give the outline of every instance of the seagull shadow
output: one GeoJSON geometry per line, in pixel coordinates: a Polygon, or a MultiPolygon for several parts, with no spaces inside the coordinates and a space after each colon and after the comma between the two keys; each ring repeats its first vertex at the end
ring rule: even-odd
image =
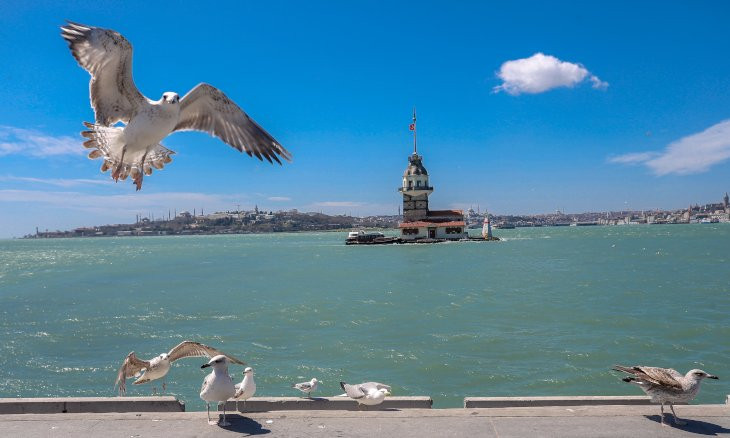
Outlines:
{"type": "MultiPolygon", "coordinates": [[[[670,425],[665,427],[672,427],[687,432],[703,435],[716,436],[730,433],[730,429],[729,429],[717,424],[680,417],[682,420],[688,423],[685,425],[678,425],[673,422],[674,418],[670,415],[667,415],[666,422],[670,425]]],[[[661,415],[647,415],[646,418],[661,424],[661,415]]]]}
{"type": "Polygon", "coordinates": [[[262,435],[271,433],[271,430],[263,428],[261,424],[253,419],[236,414],[227,414],[225,419],[232,424],[229,426],[218,426],[223,429],[249,435],[262,435]]]}

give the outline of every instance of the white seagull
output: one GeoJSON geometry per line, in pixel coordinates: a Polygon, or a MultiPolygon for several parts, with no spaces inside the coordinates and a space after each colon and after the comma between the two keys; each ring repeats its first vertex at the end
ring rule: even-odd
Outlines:
{"type": "Polygon", "coordinates": [[[160,141],[175,131],[197,130],[209,133],[242,152],[260,159],[281,164],[279,157],[291,161],[291,154],[221,91],[205,83],[198,84],[181,99],[177,93],[166,91],[158,101],[151,100],[142,95],[135,85],[132,75],[132,45],[117,31],[70,22],[61,27],[61,35],[68,43],[73,55],[80,65],[91,74],[90,87],[91,104],[95,112],[95,124],[84,123],[89,130],[81,133],[88,139],[83,145],[91,150],[89,159],[103,158],[102,172],[112,169],[111,177],[116,181],[130,176],[137,190],[141,189],[144,175],[150,175],[153,168],[160,169],[171,160],[172,151],[161,145],[160,141]],[[113,126],[118,122],[123,122],[125,126],[113,126]]]}
{"type": "Polygon", "coordinates": [[[200,397],[207,403],[208,424],[212,425],[228,426],[231,424],[225,420],[225,402],[234,396],[236,392],[235,386],[228,372],[228,358],[224,355],[219,355],[210,359],[208,363],[201,366],[201,369],[209,367],[213,369],[211,373],[205,377],[201,388],[200,397]],[[210,402],[214,402],[223,403],[223,414],[222,421],[219,422],[210,420],[210,402]]]}
{"type": "MultiPolygon", "coordinates": [[[[225,354],[219,350],[197,342],[189,341],[183,341],[172,349],[167,353],[163,353],[149,360],[143,360],[138,358],[134,352],[130,352],[124,360],[118,371],[117,378],[115,384],[119,386],[120,395],[126,393],[126,378],[139,377],[134,383],[136,385],[145,383],[165,377],[169,371],[172,363],[179,359],[190,357],[210,357],[225,354]]],[[[243,361],[226,354],[232,362],[245,365],[243,361]]],[[[163,379],[162,389],[165,390],[166,385],[163,379]]]]}
{"type": "Polygon", "coordinates": [[[312,378],[310,381],[293,384],[291,387],[297,389],[303,393],[307,394],[308,397],[311,398],[311,393],[317,389],[319,381],[315,378],[312,378]]]}
{"type": "Polygon", "coordinates": [[[238,412],[238,404],[239,400],[244,400],[244,410],[245,408],[245,401],[250,398],[255,394],[256,390],[256,384],[254,380],[254,372],[251,367],[247,367],[244,371],[244,376],[243,380],[239,383],[235,385],[235,393],[233,397],[236,401],[236,409],[238,412]]]}
{"type": "Polygon", "coordinates": [[[357,385],[351,385],[344,382],[339,382],[346,395],[358,402],[358,406],[363,405],[371,406],[381,404],[384,400],[385,396],[390,395],[391,386],[386,385],[375,382],[368,382],[357,385]]]}
{"type": "Polygon", "coordinates": [[[673,369],[641,366],[627,367],[616,364],[613,369],[633,375],[623,378],[623,381],[638,385],[650,398],[652,402],[661,404],[661,424],[666,425],[664,418],[664,404],[669,403],[676,424],[683,425],[687,423],[678,418],[673,407],[673,403],[688,403],[699,393],[701,381],[705,378],[718,379],[718,377],[699,369],[690,370],[684,376],[673,369]]]}

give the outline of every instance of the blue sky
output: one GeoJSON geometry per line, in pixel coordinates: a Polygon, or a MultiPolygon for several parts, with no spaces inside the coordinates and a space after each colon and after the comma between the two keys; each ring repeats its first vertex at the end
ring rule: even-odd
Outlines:
{"type": "Polygon", "coordinates": [[[65,229],[77,226],[132,221],[135,215],[198,208],[208,211],[242,208],[290,209],[358,214],[396,213],[401,200],[396,190],[413,144],[408,126],[414,104],[418,110],[419,148],[436,190],[430,204],[437,208],[484,207],[497,214],[550,212],[560,208],[568,212],[685,207],[688,203],[718,201],[730,187],[730,41],[727,36],[730,2],[453,2],[237,2],[201,7],[199,2],[25,2],[6,0],[0,4],[0,103],[0,237],[17,236],[40,229],[65,229]],[[219,87],[293,153],[294,161],[281,167],[257,162],[203,133],[175,133],[162,143],[177,152],[171,165],[147,178],[139,193],[129,181],[115,183],[99,171],[100,161],[86,159],[79,134],[82,121],[94,120],[88,97],[88,75],[73,59],[57,28],[67,19],[120,31],[134,46],[134,78],[142,94],[157,100],[165,90],[183,94],[201,81],[219,87]]]}

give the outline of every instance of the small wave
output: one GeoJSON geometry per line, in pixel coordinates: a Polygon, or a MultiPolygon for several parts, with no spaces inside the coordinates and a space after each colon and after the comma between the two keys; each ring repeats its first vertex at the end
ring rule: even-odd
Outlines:
{"type": "Polygon", "coordinates": [[[213,316],[212,319],[221,320],[227,320],[238,319],[238,316],[236,315],[225,315],[221,316],[213,316]]]}
{"type": "Polygon", "coordinates": [[[257,347],[269,350],[271,350],[274,348],[263,344],[262,344],[254,342],[251,343],[251,344],[257,347]]]}

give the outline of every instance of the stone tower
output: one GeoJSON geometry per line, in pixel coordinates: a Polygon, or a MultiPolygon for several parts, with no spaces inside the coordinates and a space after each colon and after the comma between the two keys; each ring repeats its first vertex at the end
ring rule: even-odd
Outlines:
{"type": "Polygon", "coordinates": [[[417,150],[417,140],[416,111],[414,107],[412,123],[409,128],[413,132],[414,146],[413,153],[409,158],[409,164],[403,175],[402,185],[399,189],[403,196],[403,214],[404,222],[411,222],[426,219],[428,215],[428,196],[433,192],[433,188],[429,184],[429,179],[428,174],[422,162],[422,156],[418,155],[417,150]]]}
{"type": "Polygon", "coordinates": [[[428,197],[433,191],[433,187],[430,186],[428,174],[422,162],[422,158],[414,149],[414,153],[409,158],[409,163],[403,175],[402,185],[399,189],[403,196],[403,216],[405,222],[418,221],[426,218],[428,213],[428,197]]]}

